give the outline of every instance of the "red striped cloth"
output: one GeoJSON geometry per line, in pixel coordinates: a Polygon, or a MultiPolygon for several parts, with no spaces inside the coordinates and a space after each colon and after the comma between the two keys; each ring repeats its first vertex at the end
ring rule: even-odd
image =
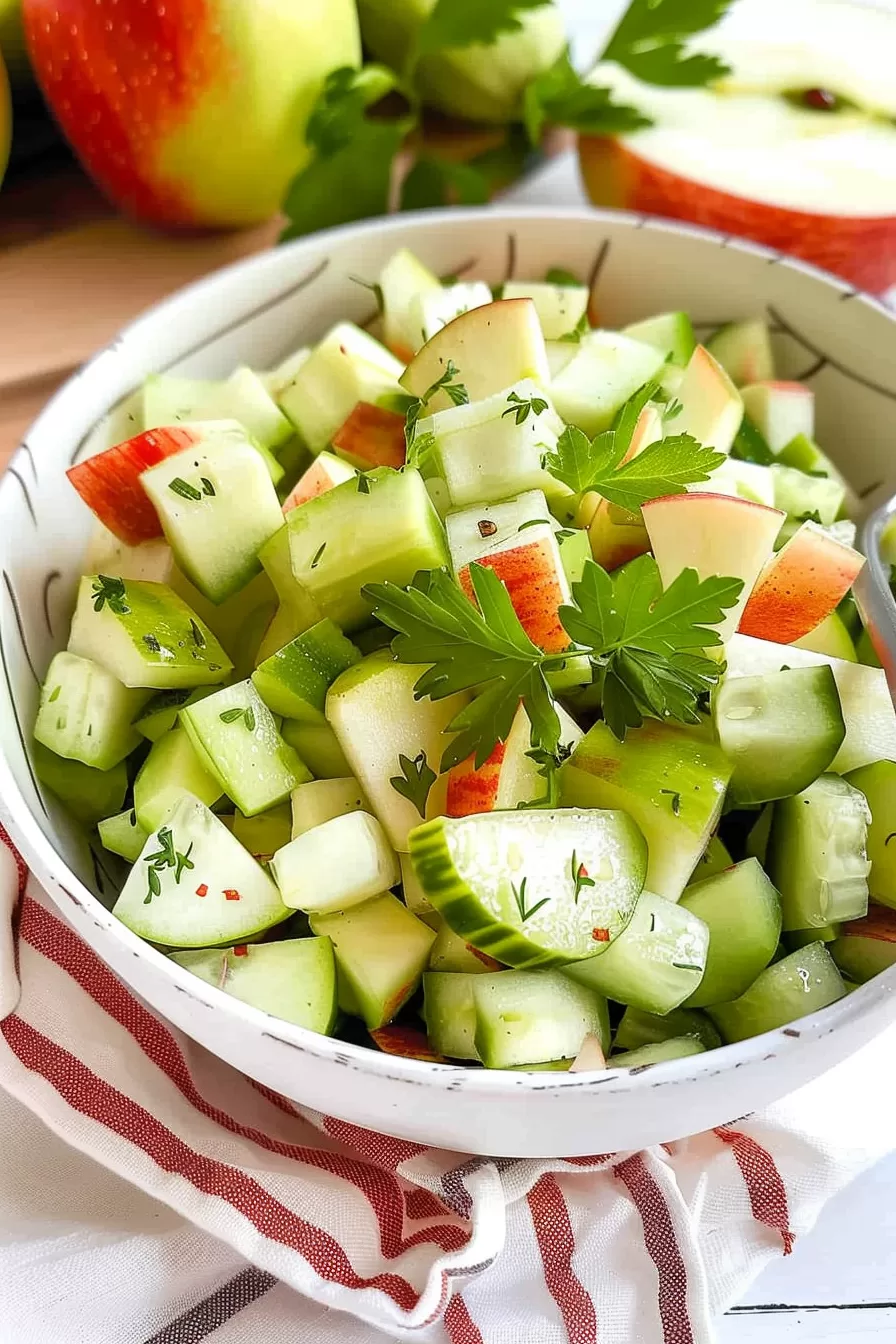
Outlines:
{"type": "Polygon", "coordinates": [[[301,1108],[233,1071],[146,1009],[70,929],[6,842],[0,849],[0,1120],[0,1189],[15,1215],[0,1250],[0,1318],[23,1323],[15,1338],[66,1344],[188,1344],[211,1337],[218,1343],[382,1344],[399,1339],[458,1344],[629,1344],[710,1344],[714,1316],[737,1298],[770,1257],[788,1253],[833,1192],[890,1148],[883,1070],[869,1067],[867,1051],[769,1111],[658,1150],[549,1161],[471,1158],[380,1135],[301,1108]]]}

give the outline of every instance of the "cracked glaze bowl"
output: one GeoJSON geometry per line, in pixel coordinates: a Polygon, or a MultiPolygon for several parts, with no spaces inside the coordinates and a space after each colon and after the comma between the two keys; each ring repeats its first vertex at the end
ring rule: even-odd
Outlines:
{"type": "MultiPolygon", "coordinates": [[[[140,317],[61,388],[32,428],[0,485],[0,809],[12,836],[67,920],[117,974],[162,1016],[228,1063],[295,1101],[391,1135],[465,1151],[512,1156],[572,1156],[635,1148],[670,1140],[739,1117],[787,1093],[846,1057],[896,1017],[896,969],[796,1025],[704,1055],[636,1069],[583,1074],[494,1072],[401,1059],[310,1033],[258,1011],[206,985],[134,935],[108,912],[117,890],[107,855],[96,850],[34,778],[27,749],[42,676],[54,652],[65,645],[79,563],[92,523],[64,476],[66,467],[99,445],[93,426],[151,372],[165,369],[192,376],[221,376],[241,362],[270,367],[298,345],[315,340],[338,318],[369,319],[369,294],[350,277],[374,277],[393,250],[407,245],[438,273],[466,273],[496,284],[509,276],[538,277],[555,264],[592,278],[601,322],[615,327],[665,309],[686,308],[704,333],[724,321],[765,313],[772,324],[781,376],[804,378],[816,392],[820,439],[870,507],[896,490],[896,320],[881,304],[826,275],[761,248],[689,227],[618,213],[491,209],[405,215],[318,234],[213,274],[140,317]]],[[[893,616],[881,607],[873,613],[880,624],[893,616]]],[[[877,630],[879,647],[887,648],[887,631],[877,630]]]]}

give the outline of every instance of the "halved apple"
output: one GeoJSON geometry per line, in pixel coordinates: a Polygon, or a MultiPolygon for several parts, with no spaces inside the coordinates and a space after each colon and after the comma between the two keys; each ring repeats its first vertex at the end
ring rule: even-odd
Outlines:
{"type": "MultiPolygon", "coordinates": [[[[544,339],[535,304],[527,298],[496,301],[461,314],[435,334],[412,359],[398,381],[415,397],[422,397],[446,372],[450,361],[458,371],[455,381],[463,385],[470,401],[478,401],[529,377],[544,387],[549,383],[549,371],[544,339]]],[[[430,413],[453,405],[450,395],[441,389],[428,400],[427,409],[430,413]]]]}
{"type": "Polygon", "coordinates": [[[354,468],[328,451],[322,451],[302,475],[284,502],[282,511],[286,513],[313,498],[352,478],[356,473],[354,468]]]}
{"type": "Polygon", "coordinates": [[[814,392],[803,383],[783,380],[769,380],[742,387],[741,392],[745,412],[763,435],[771,451],[777,455],[795,438],[802,435],[811,440],[814,430],[814,392]]]}
{"type": "Polygon", "coordinates": [[[806,521],[779,552],[768,562],[755,585],[740,620],[740,633],[786,645],[810,633],[834,610],[849,590],[865,563],[864,557],[854,549],[835,540],[824,528],[806,521]]]}

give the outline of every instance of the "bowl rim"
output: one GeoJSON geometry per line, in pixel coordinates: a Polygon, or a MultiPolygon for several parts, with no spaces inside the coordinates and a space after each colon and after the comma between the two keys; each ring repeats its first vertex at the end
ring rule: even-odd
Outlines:
{"type": "MultiPolygon", "coordinates": [[[[896,992],[896,967],[866,983],[837,1002],[800,1020],[799,1029],[786,1026],[701,1054],[648,1065],[590,1073],[501,1071],[405,1058],[315,1033],[226,995],[177,964],[123,925],[77,877],[44,833],[20,789],[4,752],[0,747],[0,819],[8,819],[11,836],[29,863],[37,863],[57,887],[89,913],[95,924],[135,956],[147,958],[157,972],[210,1009],[241,1020],[245,1026],[329,1063],[336,1062],[386,1081],[432,1086],[439,1090],[460,1090],[487,1098],[524,1092],[640,1093],[649,1088],[678,1086],[755,1062],[788,1055],[862,1017],[896,992]]],[[[43,432],[44,421],[63,412],[88,381],[102,387],[102,357],[121,344],[139,339],[143,328],[172,319],[181,307],[200,303],[234,273],[275,271],[283,255],[337,253],[342,241],[444,223],[447,217],[505,230],[508,226],[570,219],[590,228],[602,222],[650,233],[683,235],[805,273],[819,284],[872,308],[896,324],[896,313],[872,295],[807,262],[737,236],[644,213],[584,207],[505,206],[498,205],[417,211],[345,224],[300,238],[221,267],[177,290],[142,311],[71,375],[47,402],[11,458],[11,465],[28,452],[28,439],[43,432]]],[[[0,496],[10,489],[8,473],[0,477],[0,496]]],[[[116,397],[101,414],[107,413],[122,398],[116,397]]]]}

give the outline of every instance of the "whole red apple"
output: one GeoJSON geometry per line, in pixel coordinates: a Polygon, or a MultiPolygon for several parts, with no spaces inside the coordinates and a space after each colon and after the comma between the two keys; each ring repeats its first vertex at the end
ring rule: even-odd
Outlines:
{"type": "Polygon", "coordinates": [[[360,61],[360,44],[354,0],[23,0],[23,19],[32,65],[53,112],[88,171],[118,207],[141,220],[169,226],[242,226],[266,220],[277,210],[288,182],[308,159],[303,127],[328,72],[360,61]]]}

